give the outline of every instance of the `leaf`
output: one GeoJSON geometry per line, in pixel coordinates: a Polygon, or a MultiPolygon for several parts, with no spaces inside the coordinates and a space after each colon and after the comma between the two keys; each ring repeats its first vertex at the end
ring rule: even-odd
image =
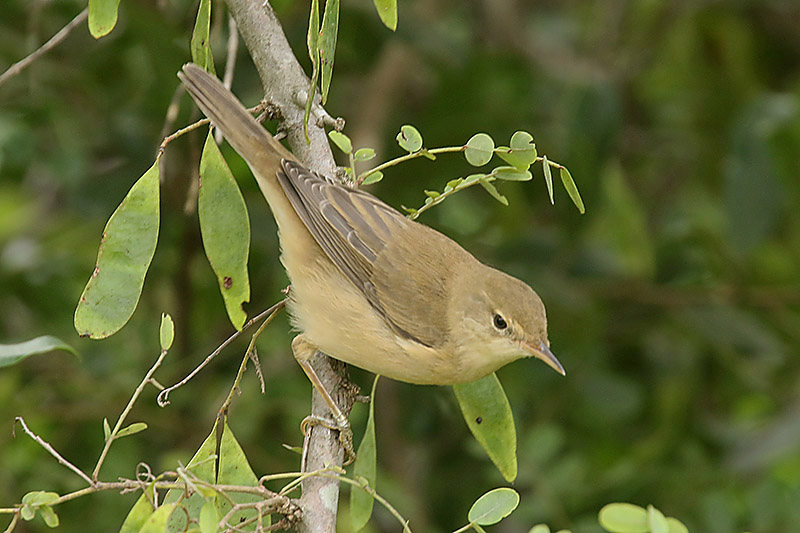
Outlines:
{"type": "Polygon", "coordinates": [[[396,30],[398,18],[397,0],[373,0],[376,9],[380,19],[386,27],[393,31],[396,30]]]}
{"type": "Polygon", "coordinates": [[[466,144],[464,154],[467,161],[470,165],[478,167],[486,164],[491,160],[495,145],[493,140],[487,133],[477,133],[470,138],[466,144]]]}
{"type": "Polygon", "coordinates": [[[160,343],[161,349],[165,351],[170,349],[174,339],[174,323],[171,316],[166,313],[162,313],[162,317],[160,327],[160,343]]]}
{"type": "Polygon", "coordinates": [[[527,170],[521,170],[512,166],[502,166],[500,167],[496,167],[493,171],[497,178],[507,181],[530,181],[532,178],[532,174],[527,170]]]}
{"type": "MultiPolygon", "coordinates": [[[[375,396],[377,383],[380,376],[376,375],[374,380],[370,397],[369,413],[364,435],[358,449],[353,469],[353,479],[364,478],[371,488],[375,489],[376,485],[377,470],[376,443],[374,412],[375,396]]],[[[350,494],[350,513],[353,531],[360,531],[368,522],[372,514],[374,499],[370,494],[362,490],[353,488],[350,494]]]]}
{"type": "Polygon", "coordinates": [[[198,201],[198,213],[203,244],[206,255],[216,275],[228,315],[232,323],[237,330],[241,329],[247,317],[241,306],[250,300],[250,287],[247,266],[250,242],[250,228],[249,219],[244,200],[233,176],[209,131],[200,161],[200,185],[198,201]]]}
{"type": "Polygon", "coordinates": [[[374,171],[367,175],[362,182],[362,185],[370,185],[378,182],[382,180],[384,176],[381,171],[374,171]]]}
{"type": "Polygon", "coordinates": [[[13,344],[0,344],[0,368],[13,365],[33,355],[37,355],[59,350],[68,352],[79,358],[78,352],[68,344],[53,336],[45,335],[21,343],[13,344]]]}
{"type": "Polygon", "coordinates": [[[429,197],[429,198],[434,199],[442,195],[439,192],[435,191],[428,190],[424,190],[424,194],[429,197]]]}
{"type": "Polygon", "coordinates": [[[494,185],[485,177],[480,177],[479,181],[482,187],[492,196],[503,205],[508,206],[508,201],[506,197],[499,193],[494,185]]]}
{"type": "Polygon", "coordinates": [[[420,150],[423,145],[423,139],[419,131],[413,125],[403,125],[400,131],[396,137],[396,139],[400,147],[410,153],[414,153],[420,150]]]}
{"type": "Polygon", "coordinates": [[[468,427],[506,480],[511,482],[517,477],[516,440],[516,433],[510,405],[498,377],[494,373],[479,380],[465,384],[454,385],[453,389],[468,427]]]}
{"type": "Polygon", "coordinates": [[[536,525],[527,532],[529,533],[551,533],[550,527],[545,524],[539,524],[537,525],[536,525]]]}
{"type": "Polygon", "coordinates": [[[665,517],[661,511],[649,504],[647,508],[648,516],[648,521],[649,531],[652,533],[669,533],[669,527],[665,517]]]}
{"type": "Polygon", "coordinates": [[[120,529],[119,533],[138,533],[144,524],[153,513],[154,509],[151,502],[155,500],[155,491],[154,484],[150,484],[146,489],[148,495],[142,494],[131,509],[124,521],[120,529]]]}
{"type": "Polygon", "coordinates": [[[147,519],[139,531],[139,533],[162,533],[166,530],[167,524],[173,512],[177,507],[178,503],[165,503],[156,509],[147,519]]]}
{"type": "Polygon", "coordinates": [[[376,155],[375,150],[371,148],[362,148],[357,150],[354,154],[354,161],[367,161],[373,159],[376,155]]]}
{"type": "Polygon", "coordinates": [[[648,522],[648,511],[639,506],[628,503],[611,503],[604,506],[599,512],[598,517],[601,526],[608,531],[614,533],[648,533],[649,529],[648,522]]]}
{"type": "Polygon", "coordinates": [[[200,0],[198,11],[192,35],[190,46],[192,61],[211,74],[215,74],[213,55],[211,51],[210,42],[211,0],[200,0]]]}
{"type": "Polygon", "coordinates": [[[55,528],[58,527],[60,522],[58,516],[50,506],[44,505],[38,508],[41,515],[46,525],[51,528],[55,528]]]}
{"type": "Polygon", "coordinates": [[[353,150],[352,142],[348,136],[340,132],[334,130],[328,131],[328,135],[331,140],[340,150],[346,154],[351,154],[353,150]]]}
{"type": "Polygon", "coordinates": [[[111,434],[111,429],[107,418],[103,418],[103,424],[104,440],[106,441],[110,438],[111,434]]]}
{"type": "Polygon", "coordinates": [[[339,12],[339,0],[327,0],[325,6],[319,40],[319,49],[321,66],[320,70],[321,76],[320,89],[323,106],[326,102],[331,80],[338,32],[339,12]]]}
{"type": "Polygon", "coordinates": [[[219,520],[219,516],[215,505],[214,504],[213,500],[208,500],[202,506],[199,517],[199,528],[202,533],[216,533],[219,520]]]}
{"type": "Polygon", "coordinates": [[[107,222],[101,241],[95,268],[79,300],[74,319],[74,325],[79,335],[97,339],[106,338],[121,329],[130,318],[137,306],[146,274],[155,252],[159,230],[159,164],[158,160],[133,186],[107,222]]]}
{"type": "Polygon", "coordinates": [[[537,154],[534,141],[533,140],[533,136],[529,133],[525,131],[517,131],[511,137],[509,145],[512,150],[527,157],[527,161],[529,165],[536,161],[537,154]]]}
{"type": "Polygon", "coordinates": [[[550,165],[546,155],[544,155],[542,160],[544,177],[550,199],[551,205],[554,205],[554,201],[553,184],[552,175],[550,165]]]}
{"type": "Polygon", "coordinates": [[[519,503],[519,495],[514,489],[502,487],[492,490],[481,496],[472,506],[468,514],[468,522],[484,526],[496,524],[515,510],[519,503]]]}
{"type": "Polygon", "coordinates": [[[668,533],[689,533],[687,527],[681,522],[675,518],[669,516],[666,520],[668,528],[668,533]]]}
{"type": "Polygon", "coordinates": [[[147,429],[147,424],[143,422],[138,422],[130,425],[120,430],[116,435],[117,438],[128,436],[138,433],[147,429]]]}
{"type": "Polygon", "coordinates": [[[22,518],[27,521],[33,520],[38,509],[46,524],[50,527],[57,527],[59,521],[57,516],[48,504],[58,499],[59,495],[55,492],[33,491],[24,495],[21,502],[23,504],[21,512],[22,518]]]}
{"type": "Polygon", "coordinates": [[[118,19],[118,7],[121,0],[89,0],[88,7],[88,23],[90,34],[96,39],[103,37],[112,31],[115,26],[118,19]]]}
{"type": "Polygon", "coordinates": [[[585,214],[585,208],[582,200],[575,183],[568,169],[563,166],[560,170],[560,176],[563,184],[573,202],[576,206],[581,214],[585,214]]]}
{"type": "MultiPolygon", "coordinates": [[[[258,478],[254,473],[242,449],[227,424],[224,423],[219,454],[219,475],[217,479],[215,470],[216,438],[216,423],[210,433],[187,465],[187,469],[198,479],[213,483],[258,487],[258,478]]],[[[174,489],[167,492],[165,503],[181,501],[190,518],[197,520],[206,501],[202,493],[196,493],[184,499],[184,490],[174,489]]],[[[186,523],[186,513],[177,513],[170,519],[168,532],[173,533],[184,532],[186,523]]],[[[234,503],[253,503],[260,500],[259,496],[252,494],[236,493],[229,496],[234,503]]],[[[230,520],[230,524],[256,517],[256,511],[251,508],[234,513],[230,520]]],[[[217,498],[215,504],[219,516],[224,516],[232,508],[228,498],[217,498]]],[[[265,525],[269,525],[268,521],[264,520],[265,525]]]]}
{"type": "Polygon", "coordinates": [[[308,95],[305,103],[303,124],[306,143],[310,143],[308,132],[308,123],[319,77],[320,67],[319,39],[320,35],[319,0],[312,0],[310,9],[307,42],[308,51],[312,64],[312,74],[308,90],[308,95]]]}

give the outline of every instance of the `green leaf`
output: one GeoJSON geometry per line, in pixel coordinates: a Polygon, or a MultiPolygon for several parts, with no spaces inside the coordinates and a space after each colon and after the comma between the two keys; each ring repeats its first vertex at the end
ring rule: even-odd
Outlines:
{"type": "Polygon", "coordinates": [[[165,503],[156,509],[147,519],[139,531],[139,533],[162,533],[166,530],[167,524],[173,512],[177,508],[178,504],[176,503],[165,503]]]}
{"type": "Polygon", "coordinates": [[[112,31],[115,26],[118,19],[118,7],[121,0],[89,0],[88,5],[88,23],[90,34],[96,39],[103,37],[112,31]]]}
{"type": "Polygon", "coordinates": [[[216,533],[219,520],[219,516],[213,500],[208,500],[202,506],[199,517],[199,528],[202,533],[216,533]]]}
{"type": "Polygon", "coordinates": [[[528,532],[529,533],[551,533],[550,527],[545,524],[538,524],[531,528],[528,532]]]}
{"type": "MultiPolygon", "coordinates": [[[[370,487],[375,489],[376,485],[377,470],[376,443],[374,412],[375,396],[377,383],[380,376],[376,375],[373,384],[370,400],[369,413],[364,435],[358,449],[353,469],[353,479],[364,478],[370,487]]],[[[360,531],[368,522],[372,514],[374,499],[370,494],[354,487],[350,494],[350,513],[353,531],[360,531]]]]}
{"type": "Polygon", "coordinates": [[[312,74],[308,90],[308,94],[304,110],[304,117],[303,124],[306,143],[311,143],[308,134],[308,123],[319,77],[320,67],[320,54],[319,50],[320,30],[319,7],[319,0],[312,0],[310,12],[307,39],[307,44],[309,56],[312,64],[312,74]]]}
{"type": "Polygon", "coordinates": [[[469,164],[476,167],[485,165],[491,160],[495,145],[493,140],[487,133],[477,133],[468,140],[464,153],[466,159],[469,164]]]}
{"type": "Polygon", "coordinates": [[[381,171],[374,171],[367,175],[363,181],[361,185],[368,185],[376,183],[382,180],[384,176],[381,171]]]}
{"type": "Polygon", "coordinates": [[[648,516],[648,511],[639,506],[628,503],[612,503],[604,506],[600,511],[598,515],[598,520],[603,528],[612,533],[649,533],[648,516]]]}
{"type": "Polygon", "coordinates": [[[515,510],[519,503],[519,495],[514,489],[502,487],[492,490],[481,496],[472,506],[468,514],[468,522],[484,526],[496,524],[515,510]]]}
{"type": "Polygon", "coordinates": [[[666,521],[668,528],[668,533],[689,533],[687,527],[680,521],[673,517],[667,517],[666,521]]]}
{"type": "Polygon", "coordinates": [[[380,18],[384,25],[392,31],[396,30],[398,18],[397,0],[373,0],[375,7],[380,18]]]}
{"type": "Polygon", "coordinates": [[[96,266],[82,294],[75,313],[74,324],[79,335],[97,339],[105,338],[115,333],[127,323],[137,306],[146,274],[155,252],[159,230],[159,160],[137,181],[109,219],[104,230],[98,254],[96,266]]]}
{"type": "Polygon", "coordinates": [[[403,125],[400,131],[396,137],[396,139],[400,147],[410,153],[414,153],[420,150],[423,145],[423,139],[419,131],[413,125],[403,125]]]}
{"type": "Polygon", "coordinates": [[[498,377],[494,373],[479,380],[465,384],[454,385],[453,389],[468,427],[506,480],[511,482],[517,477],[516,440],[516,433],[510,405],[498,377]]]}
{"type": "Polygon", "coordinates": [[[232,323],[237,330],[241,329],[247,317],[242,307],[250,298],[250,288],[247,266],[250,242],[250,228],[249,219],[244,200],[233,176],[221,154],[210,131],[200,160],[200,178],[201,182],[198,200],[198,213],[203,244],[206,255],[216,275],[228,315],[232,323]]]}
{"type": "Polygon", "coordinates": [[[79,358],[78,352],[63,341],[53,336],[41,336],[21,343],[13,344],[0,344],[0,368],[13,365],[33,355],[37,355],[59,350],[71,353],[79,358]]]}
{"type": "Polygon", "coordinates": [[[480,177],[479,181],[482,187],[492,196],[503,205],[508,206],[508,201],[506,197],[499,193],[494,185],[485,177],[480,177]]]}
{"type": "Polygon", "coordinates": [[[41,515],[46,525],[51,528],[55,528],[59,526],[59,520],[58,516],[50,506],[44,505],[38,508],[41,515]]]}
{"type": "Polygon", "coordinates": [[[21,501],[21,503],[33,506],[45,505],[51,503],[59,498],[59,494],[54,492],[38,491],[32,491],[24,495],[21,501]]]}
{"type": "Polygon", "coordinates": [[[107,418],[103,418],[103,424],[104,440],[106,441],[110,438],[111,434],[111,429],[107,418]]]}
{"type": "Polygon", "coordinates": [[[117,433],[116,437],[119,438],[132,435],[138,433],[147,429],[147,424],[143,422],[138,422],[130,425],[122,429],[117,433]]]}
{"type": "MultiPolygon", "coordinates": [[[[258,486],[258,478],[254,473],[242,449],[227,424],[224,425],[219,454],[219,477],[215,480],[216,424],[188,464],[187,469],[199,479],[211,483],[248,486],[254,487],[258,486]]],[[[167,492],[165,503],[181,501],[191,519],[199,520],[200,513],[206,501],[203,494],[196,493],[188,498],[184,498],[184,489],[174,489],[167,492]]],[[[177,513],[170,519],[168,532],[173,533],[184,532],[186,524],[186,513],[177,513]]],[[[230,517],[230,523],[236,523],[256,517],[256,512],[253,508],[241,510],[230,517]]],[[[260,500],[259,496],[251,494],[233,493],[229,495],[234,503],[253,503],[260,500]]],[[[224,516],[232,508],[228,498],[217,498],[216,503],[218,516],[224,516]]],[[[268,521],[264,520],[265,525],[269,525],[268,521]]]]}
{"type": "Polygon", "coordinates": [[[342,133],[335,130],[328,131],[328,135],[331,140],[340,150],[346,154],[351,154],[353,150],[352,142],[348,136],[342,133]]]}
{"type": "Polygon", "coordinates": [[[321,65],[321,81],[320,85],[322,104],[326,103],[332,76],[337,39],[339,18],[339,0],[327,0],[325,6],[319,40],[319,49],[321,65]]]}
{"type": "Polygon", "coordinates": [[[498,147],[495,152],[499,157],[520,170],[528,170],[531,164],[535,162],[537,157],[537,151],[533,142],[533,138],[528,132],[518,131],[512,135],[509,147],[498,147]]]}
{"type": "Polygon", "coordinates": [[[496,167],[493,171],[497,178],[507,181],[530,181],[532,178],[532,174],[527,170],[521,170],[512,166],[502,166],[500,167],[496,167]]]}
{"type": "Polygon", "coordinates": [[[424,194],[429,197],[429,198],[434,199],[442,195],[439,192],[435,191],[428,190],[424,190],[424,194]]]}
{"type": "Polygon", "coordinates": [[[354,161],[367,161],[373,159],[376,155],[375,150],[371,148],[362,148],[357,150],[354,154],[354,161]]]}
{"type": "Polygon", "coordinates": [[[119,533],[138,533],[144,524],[153,513],[154,509],[151,502],[155,500],[155,491],[154,484],[151,484],[145,489],[147,494],[142,494],[131,509],[124,521],[120,529],[119,533]]]}
{"type": "Polygon", "coordinates": [[[56,514],[48,504],[59,498],[58,494],[53,492],[37,491],[33,491],[24,495],[21,501],[22,505],[21,515],[24,520],[29,521],[34,518],[37,510],[39,511],[46,524],[50,527],[57,527],[59,521],[56,514]]]}
{"type": "Polygon", "coordinates": [[[161,349],[165,351],[170,349],[174,339],[174,323],[171,316],[166,313],[162,313],[160,328],[160,343],[161,349]]]}
{"type": "Polygon", "coordinates": [[[210,73],[215,74],[213,55],[211,51],[210,42],[211,0],[200,0],[198,11],[192,35],[190,46],[192,61],[210,73]]]}
{"type": "Polygon", "coordinates": [[[581,214],[585,214],[585,208],[582,200],[575,183],[568,169],[563,166],[560,170],[560,176],[563,184],[573,202],[576,206],[581,214]]]}
{"type": "Polygon", "coordinates": [[[648,522],[650,533],[669,533],[669,527],[665,517],[661,511],[649,504],[647,508],[648,514],[648,522]]]}
{"type": "Polygon", "coordinates": [[[544,177],[550,200],[552,206],[554,204],[554,200],[553,183],[551,170],[549,162],[546,155],[544,155],[542,160],[544,177]]]}

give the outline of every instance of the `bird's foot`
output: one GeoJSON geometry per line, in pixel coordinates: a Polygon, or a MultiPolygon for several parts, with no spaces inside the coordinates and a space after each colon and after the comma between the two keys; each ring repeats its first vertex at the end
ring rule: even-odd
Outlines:
{"type": "Polygon", "coordinates": [[[348,420],[344,417],[336,420],[315,415],[307,415],[301,423],[301,430],[305,436],[314,425],[321,426],[333,431],[337,431],[339,436],[339,441],[344,451],[344,466],[352,463],[356,456],[353,444],[353,433],[348,420]]]}

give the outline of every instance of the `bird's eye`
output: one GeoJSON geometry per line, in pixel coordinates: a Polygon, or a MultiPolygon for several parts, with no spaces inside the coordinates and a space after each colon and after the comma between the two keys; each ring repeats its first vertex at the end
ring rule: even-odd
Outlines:
{"type": "Polygon", "coordinates": [[[499,314],[494,314],[493,319],[493,326],[500,330],[506,329],[508,325],[504,318],[499,314]]]}

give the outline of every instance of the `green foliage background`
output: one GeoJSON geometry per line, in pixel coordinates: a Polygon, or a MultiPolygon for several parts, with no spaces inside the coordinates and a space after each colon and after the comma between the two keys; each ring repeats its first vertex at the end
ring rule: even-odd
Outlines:
{"type": "MultiPolygon", "coordinates": [[[[499,371],[518,423],[520,507],[500,529],[521,532],[539,521],[585,533],[597,532],[596,513],[608,501],[653,503],[697,532],[791,531],[800,523],[800,73],[800,6],[788,1],[517,2],[510,0],[401,0],[397,34],[385,30],[368,1],[344,1],[329,113],[344,117],[356,146],[372,146],[383,159],[402,153],[392,139],[403,123],[416,124],[430,147],[463,143],[477,130],[505,140],[518,128],[532,131],[542,152],[570,167],[588,208],[580,217],[560,186],[552,208],[540,173],[532,183],[500,183],[512,205],[505,209],[480,190],[465,191],[420,218],[447,233],[481,258],[530,282],[547,303],[552,347],[568,371],[565,379],[535,361],[519,361],[499,371]]],[[[191,191],[203,135],[173,143],[166,154],[160,242],[139,309],[127,327],[106,342],[78,339],[72,327],[73,309],[93,266],[103,224],[130,186],[152,163],[181,64],[187,61],[196,3],[188,1],[122,1],[118,28],[97,42],[84,27],[0,90],[0,342],[17,342],[48,333],[69,341],[83,354],[82,362],[63,354],[38,356],[0,372],[0,506],[11,506],[29,490],[75,491],[82,483],[21,433],[11,438],[12,419],[18,415],[75,464],[90,471],[102,446],[102,418],[115,418],[158,352],[159,313],[169,311],[176,320],[176,344],[157,377],[165,385],[176,381],[232,332],[212,272],[203,255],[191,191]]],[[[449,388],[420,387],[382,380],[376,407],[380,490],[421,531],[449,531],[464,523],[472,501],[503,480],[468,433],[449,388]]],[[[280,443],[300,444],[299,422],[309,409],[310,386],[290,355],[285,317],[274,323],[258,345],[268,390],[262,397],[251,374],[233,407],[231,424],[258,473],[294,470],[298,461],[280,443]]],[[[114,444],[102,478],[132,477],[139,460],[159,470],[188,460],[207,434],[245,346],[240,343],[159,410],[150,389],[128,420],[148,422],[149,430],[114,444]]],[[[0,9],[0,70],[28,54],[85,7],[82,2],[7,0],[0,9]]],[[[246,196],[253,228],[251,315],[272,304],[287,281],[279,263],[274,223],[243,163],[226,146],[225,152],[246,196]]],[[[446,181],[472,171],[454,155],[393,168],[373,191],[394,206],[422,204],[424,188],[440,189],[446,181]]],[[[58,507],[64,531],[109,531],[117,527],[136,497],[105,493],[58,507]]],[[[274,2],[296,52],[305,63],[306,2],[274,2]]],[[[261,87],[242,48],[234,89],[246,103],[257,103],[261,87]]],[[[213,44],[221,66],[225,19],[216,8],[213,44]]],[[[395,531],[398,525],[378,509],[372,531],[395,531]]],[[[185,96],[175,129],[195,114],[185,96]]],[[[354,379],[366,389],[370,376],[353,370],[354,379]]],[[[366,408],[353,415],[355,428],[363,427],[366,408]]],[[[46,530],[38,519],[22,531],[46,530]]]]}

